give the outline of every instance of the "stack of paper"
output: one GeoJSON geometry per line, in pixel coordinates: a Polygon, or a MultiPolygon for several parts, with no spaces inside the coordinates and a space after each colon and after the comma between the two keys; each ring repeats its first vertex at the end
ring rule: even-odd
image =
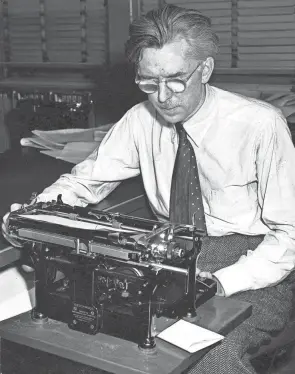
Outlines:
{"type": "Polygon", "coordinates": [[[184,320],[180,320],[175,323],[161,332],[156,336],[191,353],[193,353],[221,341],[224,337],[221,335],[191,323],[184,320]]]}
{"type": "Polygon", "coordinates": [[[82,161],[91,154],[93,150],[97,148],[108,131],[114,124],[107,124],[97,128],[81,129],[68,129],[45,131],[36,130],[32,131],[33,136],[31,137],[21,139],[21,145],[40,149],[41,153],[69,162],[76,164],[82,161]]]}

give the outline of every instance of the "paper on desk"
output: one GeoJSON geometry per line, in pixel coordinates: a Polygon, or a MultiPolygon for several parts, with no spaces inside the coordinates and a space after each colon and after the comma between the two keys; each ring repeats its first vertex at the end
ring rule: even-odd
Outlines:
{"type": "Polygon", "coordinates": [[[36,148],[41,149],[46,149],[50,150],[55,149],[63,149],[65,145],[61,144],[55,144],[47,141],[41,138],[35,137],[28,137],[26,138],[22,138],[20,142],[22,146],[27,146],[36,148]]]}
{"type": "Polygon", "coordinates": [[[28,311],[32,309],[35,305],[35,296],[34,288],[29,289],[29,287],[25,279],[16,267],[13,267],[0,272],[0,321],[4,320],[28,311]]]}
{"type": "Polygon", "coordinates": [[[100,143],[95,141],[96,142],[92,141],[93,142],[73,142],[65,144],[62,150],[42,150],[41,153],[48,155],[52,157],[76,164],[82,161],[86,158],[98,147],[100,143]]]}
{"type": "Polygon", "coordinates": [[[73,142],[92,142],[101,134],[102,138],[113,125],[113,123],[93,128],[86,129],[82,128],[76,129],[65,129],[44,131],[38,130],[33,130],[32,133],[36,136],[43,139],[56,144],[63,144],[73,142]]]}
{"type": "Polygon", "coordinates": [[[157,337],[162,339],[187,351],[193,353],[216,343],[225,338],[221,335],[196,325],[189,322],[182,320],[180,320],[175,323],[157,335],[157,337]]]}
{"type": "Polygon", "coordinates": [[[75,164],[79,163],[89,156],[96,147],[98,147],[108,131],[113,125],[113,123],[94,128],[86,129],[68,129],[44,131],[36,130],[32,131],[33,136],[31,137],[21,139],[21,145],[40,149],[40,152],[49,156],[75,164]]]}
{"type": "Polygon", "coordinates": [[[35,130],[32,131],[33,134],[38,137],[46,140],[56,144],[64,144],[69,142],[80,141],[93,141],[94,137],[94,132],[95,128],[91,128],[89,129],[71,129],[51,130],[47,131],[35,130]]]}

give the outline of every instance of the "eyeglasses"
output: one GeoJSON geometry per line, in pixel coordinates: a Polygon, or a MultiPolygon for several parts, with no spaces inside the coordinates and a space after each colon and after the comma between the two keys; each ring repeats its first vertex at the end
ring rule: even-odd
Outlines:
{"type": "Polygon", "coordinates": [[[157,91],[158,91],[159,85],[161,82],[165,82],[167,88],[173,92],[176,93],[180,93],[185,91],[186,90],[188,81],[189,81],[195,72],[202,63],[204,61],[201,61],[188,77],[184,78],[185,79],[176,78],[164,79],[166,78],[157,81],[150,79],[152,80],[144,80],[138,79],[136,76],[135,82],[142,91],[148,94],[151,94],[157,91]]]}

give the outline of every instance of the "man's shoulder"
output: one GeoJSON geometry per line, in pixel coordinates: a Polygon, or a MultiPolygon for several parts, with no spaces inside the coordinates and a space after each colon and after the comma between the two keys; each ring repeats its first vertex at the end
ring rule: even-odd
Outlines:
{"type": "Polygon", "coordinates": [[[155,110],[151,104],[147,100],[136,104],[129,109],[127,111],[124,115],[113,127],[113,131],[117,130],[118,131],[128,131],[134,135],[135,137],[139,136],[141,137],[152,129],[156,116],[155,110]]]}
{"type": "Polygon", "coordinates": [[[282,113],[281,110],[266,102],[257,98],[252,96],[248,96],[243,93],[230,91],[230,87],[227,91],[223,88],[211,86],[215,94],[218,98],[219,106],[225,111],[227,111],[233,115],[241,116],[242,115],[246,115],[245,119],[248,118],[248,119],[252,118],[257,120],[261,118],[274,118],[278,116],[282,117],[282,113]]]}
{"type": "Polygon", "coordinates": [[[147,100],[136,104],[132,107],[129,109],[127,113],[132,116],[139,116],[139,117],[143,116],[143,118],[148,119],[150,116],[151,118],[155,116],[155,110],[151,103],[147,100]]]}

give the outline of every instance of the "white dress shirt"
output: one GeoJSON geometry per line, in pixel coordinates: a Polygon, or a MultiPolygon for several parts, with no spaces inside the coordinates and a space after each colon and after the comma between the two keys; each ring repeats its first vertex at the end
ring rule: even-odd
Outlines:
{"type": "MultiPolygon", "coordinates": [[[[264,240],[256,249],[241,257],[237,263],[218,271],[214,274],[222,284],[226,296],[245,290],[256,289],[274,285],[286,277],[295,266],[295,153],[286,122],[280,111],[269,104],[232,93],[207,85],[205,102],[198,112],[184,124],[196,154],[202,191],[208,235],[220,236],[235,233],[250,235],[266,234],[264,240]]],[[[84,206],[90,203],[97,203],[107,196],[122,180],[142,174],[145,189],[152,209],[159,218],[166,219],[169,215],[169,205],[171,178],[178,144],[178,137],[173,125],[165,123],[149,102],[143,102],[130,109],[105,137],[99,148],[84,161],[74,167],[71,174],[66,174],[39,195],[38,200],[47,201],[54,200],[60,192],[65,203],[84,206]]]]}

